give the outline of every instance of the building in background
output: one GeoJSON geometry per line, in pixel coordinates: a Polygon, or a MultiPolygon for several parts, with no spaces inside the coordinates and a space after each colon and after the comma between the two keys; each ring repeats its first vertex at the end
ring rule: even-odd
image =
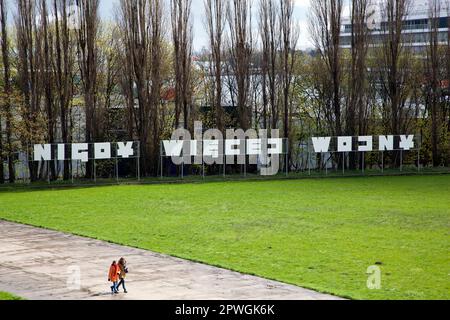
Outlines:
{"type": "MultiPolygon", "coordinates": [[[[424,50],[429,43],[431,23],[430,22],[430,0],[411,0],[407,17],[404,23],[403,31],[405,44],[410,46],[419,51],[424,50]]],[[[384,36],[383,30],[387,22],[382,12],[381,5],[378,0],[376,4],[371,5],[369,9],[370,15],[368,25],[371,37],[370,41],[375,46],[383,42],[384,36]]],[[[440,0],[440,10],[438,20],[438,40],[440,44],[448,44],[449,35],[450,2],[447,0],[440,0]]],[[[341,36],[341,46],[344,48],[350,48],[351,44],[351,36],[352,26],[350,16],[343,17],[341,36]]]]}

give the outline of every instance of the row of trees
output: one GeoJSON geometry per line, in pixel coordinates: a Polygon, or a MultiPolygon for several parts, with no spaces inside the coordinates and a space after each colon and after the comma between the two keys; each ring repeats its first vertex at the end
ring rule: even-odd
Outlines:
{"type": "MultiPolygon", "coordinates": [[[[63,143],[129,139],[141,141],[141,172],[146,175],[157,174],[159,165],[160,141],[181,126],[193,131],[194,120],[203,120],[206,124],[223,130],[229,127],[280,129],[291,144],[291,150],[295,150],[295,143],[311,134],[360,135],[384,131],[393,134],[421,131],[425,137],[429,137],[430,161],[435,165],[448,164],[450,122],[448,82],[450,70],[450,47],[438,41],[440,0],[433,0],[430,9],[429,42],[425,50],[413,51],[402,31],[411,0],[383,0],[380,5],[381,14],[387,21],[380,26],[383,37],[377,40],[368,27],[373,5],[370,0],[351,0],[351,39],[348,48],[343,46],[341,33],[344,0],[316,0],[311,3],[310,18],[310,32],[315,48],[311,54],[296,50],[300,31],[294,16],[294,0],[204,0],[204,24],[209,40],[209,46],[194,56],[192,0],[120,0],[112,22],[101,21],[99,14],[99,0],[9,0],[0,0],[2,61],[0,129],[0,159],[7,161],[10,182],[14,182],[15,153],[37,143],[63,143]]],[[[62,173],[66,180],[70,175],[70,163],[62,164],[51,163],[48,171],[30,161],[29,169],[32,181],[40,179],[47,173],[54,180],[62,173]]],[[[290,155],[291,167],[295,167],[296,158],[293,151],[290,155]]],[[[91,162],[85,171],[88,178],[93,172],[91,162]]],[[[4,166],[0,166],[0,184],[4,176],[4,166]]]]}

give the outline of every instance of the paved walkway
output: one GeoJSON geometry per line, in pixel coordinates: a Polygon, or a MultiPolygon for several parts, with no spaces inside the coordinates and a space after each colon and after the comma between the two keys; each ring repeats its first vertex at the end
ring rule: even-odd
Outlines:
{"type": "Polygon", "coordinates": [[[28,299],[48,300],[69,299],[91,299],[112,300],[131,299],[136,300],[145,299],[166,300],[231,299],[243,300],[262,299],[304,300],[315,299],[337,299],[334,297],[298,287],[188,261],[146,251],[52,231],[21,225],[0,220],[0,291],[10,292],[28,299]],[[127,280],[128,294],[112,295],[108,293],[107,272],[110,262],[122,256],[126,257],[130,270],[127,280]],[[76,287],[77,270],[80,270],[81,287],[76,287]]]}

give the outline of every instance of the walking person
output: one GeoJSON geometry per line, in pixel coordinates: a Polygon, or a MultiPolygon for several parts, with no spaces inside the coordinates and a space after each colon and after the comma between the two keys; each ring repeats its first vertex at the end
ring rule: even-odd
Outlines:
{"type": "Polygon", "coordinates": [[[117,294],[118,292],[118,283],[120,271],[120,269],[116,261],[113,261],[110,267],[108,277],[108,281],[111,282],[112,282],[111,291],[112,294],[117,294]]]}
{"type": "Polygon", "coordinates": [[[127,293],[125,282],[126,275],[128,272],[127,263],[125,259],[124,258],[120,258],[118,265],[120,272],[119,277],[120,281],[117,286],[117,290],[119,290],[120,286],[122,285],[125,294],[126,293],[127,293]]]}

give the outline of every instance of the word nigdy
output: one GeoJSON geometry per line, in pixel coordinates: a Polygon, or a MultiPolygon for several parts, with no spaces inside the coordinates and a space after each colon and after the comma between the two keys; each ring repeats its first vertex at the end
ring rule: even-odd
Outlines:
{"type": "MultiPolygon", "coordinates": [[[[84,143],[75,143],[70,145],[62,144],[50,145],[52,144],[38,144],[34,145],[34,161],[47,161],[56,160],[60,161],[69,160],[78,160],[82,162],[88,162],[90,159],[89,153],[93,153],[93,159],[98,160],[106,160],[114,158],[112,155],[112,147],[113,143],[96,143],[92,144],[84,143]],[[70,159],[67,159],[66,154],[66,147],[71,146],[71,155],[70,159]]],[[[135,153],[134,147],[134,142],[116,142],[116,158],[127,158],[134,157],[135,153]]]]}

